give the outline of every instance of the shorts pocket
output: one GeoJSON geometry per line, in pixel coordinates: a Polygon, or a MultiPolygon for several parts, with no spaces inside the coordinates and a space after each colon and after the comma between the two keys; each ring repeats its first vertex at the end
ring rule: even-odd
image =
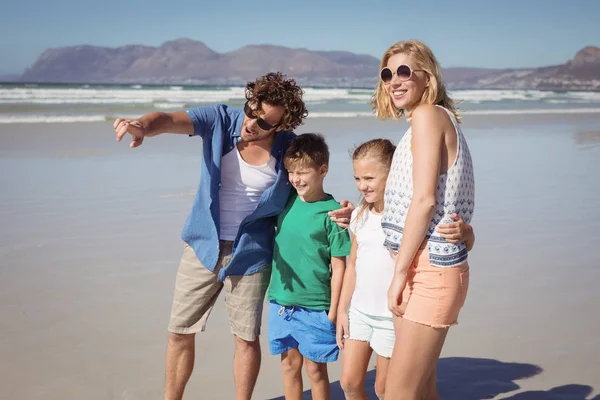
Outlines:
{"type": "Polygon", "coordinates": [[[325,328],[336,330],[336,326],[328,317],[328,312],[324,310],[320,311],[315,311],[316,315],[325,328]]]}

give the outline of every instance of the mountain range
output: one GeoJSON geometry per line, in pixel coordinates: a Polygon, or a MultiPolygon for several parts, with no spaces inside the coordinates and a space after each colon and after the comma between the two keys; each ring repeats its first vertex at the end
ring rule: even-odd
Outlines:
{"type": "MultiPolygon", "coordinates": [[[[373,87],[376,82],[379,60],[373,56],[341,51],[315,51],[270,45],[249,45],[230,52],[218,53],[199,41],[188,39],[176,39],[155,47],[139,45],[130,45],[114,48],[85,45],[48,49],[41,54],[33,65],[15,80],[22,82],[39,83],[169,84],[212,85],[240,85],[270,71],[280,71],[296,79],[302,86],[373,87]]],[[[444,68],[444,80],[450,89],[538,89],[561,90],[600,90],[600,48],[590,46],[582,49],[564,64],[537,68],[511,69],[444,68]]]]}

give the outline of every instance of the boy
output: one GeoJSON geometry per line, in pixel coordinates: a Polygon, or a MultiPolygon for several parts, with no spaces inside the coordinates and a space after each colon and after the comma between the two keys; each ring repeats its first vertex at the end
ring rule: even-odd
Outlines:
{"type": "Polygon", "coordinates": [[[270,302],[268,331],[270,350],[273,355],[281,354],[285,399],[302,399],[302,367],[304,363],[311,385],[313,399],[329,399],[329,382],[326,363],[336,361],[339,353],[336,343],[336,312],[343,280],[346,256],[350,254],[351,243],[348,232],[330,220],[327,212],[341,208],[331,195],[324,192],[323,181],[328,171],[329,153],[327,144],[322,136],[315,134],[303,134],[294,139],[285,153],[284,164],[297,195],[291,196],[283,212],[278,216],[274,250],[272,274],[268,298],[270,302]]]}

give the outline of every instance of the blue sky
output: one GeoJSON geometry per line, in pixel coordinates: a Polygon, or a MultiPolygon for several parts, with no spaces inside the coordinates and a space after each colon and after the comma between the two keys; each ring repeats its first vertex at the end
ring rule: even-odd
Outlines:
{"type": "Polygon", "coordinates": [[[542,66],[563,63],[574,55],[576,51],[588,45],[600,46],[600,0],[497,1],[479,0],[437,1],[417,0],[407,1],[351,0],[334,2],[325,0],[288,1],[236,0],[196,1],[86,0],[0,0],[0,74],[19,73],[34,62],[46,48],[85,44],[114,47],[127,44],[159,45],[165,41],[183,37],[200,40],[217,52],[226,52],[250,44],[273,44],[317,50],[345,50],[380,57],[387,47],[398,40],[414,38],[422,40],[431,46],[443,66],[497,67],[501,68],[542,66]]]}

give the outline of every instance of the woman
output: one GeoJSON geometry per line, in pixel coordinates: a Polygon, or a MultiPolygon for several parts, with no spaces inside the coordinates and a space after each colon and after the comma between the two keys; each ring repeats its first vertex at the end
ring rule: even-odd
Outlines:
{"type": "Polygon", "coordinates": [[[451,222],[450,215],[457,213],[468,225],[474,209],[474,178],[470,152],[460,128],[456,107],[443,85],[440,66],[432,52],[425,44],[417,41],[405,41],[394,44],[386,51],[381,62],[380,79],[372,102],[376,115],[381,119],[406,117],[411,125],[396,148],[386,185],[384,213],[382,224],[386,237],[385,245],[395,256],[394,276],[388,291],[388,306],[394,315],[395,343],[386,380],[386,399],[437,399],[435,367],[450,326],[457,323],[457,317],[466,297],[469,279],[469,267],[467,261],[467,247],[463,241],[455,244],[443,238],[438,230],[440,224],[451,222]]]}

